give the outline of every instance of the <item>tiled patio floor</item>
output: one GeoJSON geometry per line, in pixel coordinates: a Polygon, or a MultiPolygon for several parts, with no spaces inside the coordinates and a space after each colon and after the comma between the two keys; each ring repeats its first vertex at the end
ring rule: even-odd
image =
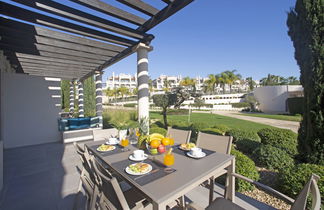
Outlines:
{"type": "MultiPolygon", "coordinates": [[[[11,210],[71,210],[73,205],[75,194],[79,181],[79,175],[81,164],[72,144],[65,145],[58,143],[53,143],[5,150],[4,155],[4,187],[0,197],[0,209],[11,210]]],[[[203,207],[207,206],[208,202],[208,190],[203,187],[198,187],[187,195],[187,201],[193,201],[203,207]]],[[[241,206],[247,209],[271,209],[270,207],[258,202],[243,195],[237,193],[237,203],[241,206]]],[[[216,186],[215,197],[219,196],[222,191],[220,187],[216,186]]]]}

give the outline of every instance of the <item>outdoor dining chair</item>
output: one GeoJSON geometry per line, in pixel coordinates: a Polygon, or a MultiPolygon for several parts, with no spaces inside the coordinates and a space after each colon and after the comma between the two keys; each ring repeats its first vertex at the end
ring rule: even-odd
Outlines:
{"type": "Polygon", "coordinates": [[[197,147],[203,148],[205,149],[212,150],[219,153],[226,154],[230,154],[232,142],[232,137],[230,136],[225,136],[210,134],[199,132],[198,135],[196,143],[197,147]]]}
{"type": "MultiPolygon", "coordinates": [[[[232,137],[230,136],[225,136],[210,134],[199,132],[198,135],[196,143],[197,147],[214,151],[218,153],[225,154],[229,155],[231,150],[232,141],[232,137]]],[[[211,192],[212,194],[215,181],[213,177],[218,177],[222,175],[227,173],[227,169],[223,169],[213,176],[209,181],[210,182],[206,181],[202,184],[206,187],[210,188],[210,194],[211,192]]],[[[226,194],[226,190],[225,189],[224,194],[225,195],[226,194]]]]}
{"type": "MultiPolygon", "coordinates": [[[[319,189],[317,183],[319,181],[320,177],[314,174],[312,174],[308,182],[306,183],[296,199],[296,200],[293,199],[275,190],[268,186],[262,184],[258,182],[252,180],[239,174],[233,173],[232,175],[236,177],[243,180],[255,185],[264,190],[287,202],[287,203],[291,204],[291,210],[302,210],[306,209],[308,195],[310,194],[312,198],[312,204],[311,209],[316,210],[320,210],[321,206],[321,197],[319,189]]],[[[209,210],[224,209],[229,209],[238,210],[245,209],[230,201],[224,198],[217,198],[205,209],[209,210]]],[[[193,209],[199,210],[204,208],[199,207],[197,204],[193,203],[188,205],[193,209]]]]}
{"type": "Polygon", "coordinates": [[[180,144],[189,143],[191,134],[191,130],[185,130],[175,129],[171,127],[168,127],[167,134],[167,136],[173,137],[175,145],[176,144],[180,144]]]}
{"type": "MultiPolygon", "coordinates": [[[[91,168],[90,161],[90,156],[86,148],[84,149],[81,148],[80,145],[75,142],[73,144],[77,153],[79,156],[81,160],[82,166],[83,167],[81,171],[80,177],[80,181],[77,193],[78,196],[83,188],[85,192],[87,197],[87,205],[89,209],[91,205],[92,202],[93,204],[93,198],[97,196],[98,195],[94,195],[95,189],[95,177],[91,168]]],[[[78,200],[77,196],[74,205],[74,209],[77,209],[78,203],[77,205],[78,200]]]]}
{"type": "Polygon", "coordinates": [[[90,158],[91,164],[94,169],[94,172],[97,179],[95,185],[97,185],[99,191],[98,198],[94,198],[97,200],[96,205],[101,209],[152,209],[152,205],[143,197],[139,193],[133,189],[123,192],[116,178],[108,173],[107,174],[106,170],[98,160],[93,156],[90,158]]]}

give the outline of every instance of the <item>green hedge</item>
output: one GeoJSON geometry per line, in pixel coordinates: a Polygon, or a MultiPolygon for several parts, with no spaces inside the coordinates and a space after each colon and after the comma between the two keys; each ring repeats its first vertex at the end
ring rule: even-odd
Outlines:
{"type": "MultiPolygon", "coordinates": [[[[236,167],[235,169],[236,173],[240,174],[249,178],[256,181],[259,179],[259,174],[257,170],[256,171],[255,163],[248,157],[239,151],[232,148],[231,153],[232,156],[233,154],[236,158],[236,167]]],[[[254,186],[251,184],[245,181],[238,179],[237,178],[235,183],[236,185],[236,191],[240,192],[249,191],[254,189],[254,186]]]]}
{"type": "Polygon", "coordinates": [[[228,131],[231,129],[227,126],[222,124],[217,124],[211,127],[214,128],[215,128],[223,132],[223,135],[228,131]]]}
{"type": "Polygon", "coordinates": [[[128,103],[130,104],[125,104],[122,106],[127,107],[134,107],[138,104],[134,103],[128,103]]]}
{"type": "Polygon", "coordinates": [[[253,159],[255,160],[258,166],[260,166],[264,167],[268,169],[280,169],[288,167],[291,167],[294,163],[294,159],[293,159],[284,151],[276,147],[274,147],[270,145],[261,145],[260,147],[256,148],[252,154],[253,159]]]}
{"type": "Polygon", "coordinates": [[[280,186],[279,186],[281,191],[285,194],[290,196],[294,198],[296,198],[299,193],[302,189],[303,187],[309,179],[312,173],[313,173],[319,176],[320,178],[318,185],[320,191],[322,203],[324,200],[324,166],[320,165],[310,164],[300,164],[296,166],[291,168],[286,168],[280,171],[279,176],[280,186]]]}
{"type": "Polygon", "coordinates": [[[233,103],[231,104],[233,108],[241,108],[250,107],[250,104],[246,102],[241,102],[237,103],[233,103]]]}
{"type": "Polygon", "coordinates": [[[288,98],[286,102],[287,102],[287,106],[288,106],[289,113],[294,114],[303,114],[303,108],[304,98],[302,97],[296,97],[292,98],[288,98]]]}
{"type": "Polygon", "coordinates": [[[163,128],[157,127],[151,127],[149,133],[150,131],[150,134],[154,133],[158,133],[163,135],[166,136],[167,130],[163,128]]]}
{"type": "Polygon", "coordinates": [[[247,139],[251,140],[260,141],[260,139],[256,132],[255,132],[251,130],[243,130],[235,128],[234,129],[230,129],[230,130],[226,132],[226,135],[232,136],[233,138],[233,142],[239,141],[240,140],[247,139]]]}
{"type": "Polygon", "coordinates": [[[220,130],[216,128],[204,128],[206,129],[201,129],[200,131],[205,133],[217,135],[225,135],[223,134],[225,133],[220,130]]]}
{"type": "Polygon", "coordinates": [[[189,114],[189,110],[185,109],[170,109],[168,110],[167,111],[167,115],[187,115],[189,114]]]}
{"type": "Polygon", "coordinates": [[[262,145],[263,144],[267,144],[281,149],[285,151],[290,155],[293,156],[297,154],[297,134],[292,131],[287,129],[273,128],[265,128],[258,131],[258,135],[260,136],[262,145]]]}
{"type": "Polygon", "coordinates": [[[250,156],[254,151],[255,150],[262,145],[260,144],[262,143],[252,140],[247,139],[243,139],[236,142],[236,148],[240,151],[250,156]]]}

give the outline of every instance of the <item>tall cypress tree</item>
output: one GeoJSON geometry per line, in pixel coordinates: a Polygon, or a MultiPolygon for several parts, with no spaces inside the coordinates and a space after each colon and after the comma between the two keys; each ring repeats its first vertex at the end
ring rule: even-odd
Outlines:
{"type": "Polygon", "coordinates": [[[61,83],[61,106],[63,110],[68,112],[69,110],[69,95],[70,83],[69,85],[70,81],[68,80],[62,80],[61,83]]]}
{"type": "Polygon", "coordinates": [[[323,41],[324,31],[324,0],[297,0],[294,8],[288,14],[287,24],[289,28],[288,34],[293,42],[295,50],[295,58],[300,68],[301,75],[300,80],[304,88],[304,110],[303,119],[299,131],[298,142],[299,152],[303,161],[311,163],[324,164],[324,71],[323,67],[324,57],[324,45],[323,41]]]}
{"type": "Polygon", "coordinates": [[[91,76],[85,80],[84,81],[83,85],[84,93],[84,108],[85,116],[95,116],[96,114],[96,98],[95,93],[96,89],[95,85],[94,78],[95,77],[91,76]]]}

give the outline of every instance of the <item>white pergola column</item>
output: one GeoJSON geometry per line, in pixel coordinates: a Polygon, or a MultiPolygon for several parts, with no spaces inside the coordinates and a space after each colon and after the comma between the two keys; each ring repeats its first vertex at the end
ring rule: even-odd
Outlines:
{"type": "Polygon", "coordinates": [[[74,112],[74,80],[71,80],[70,83],[70,90],[69,105],[70,105],[69,108],[69,112],[72,113],[74,112]]]}
{"type": "Polygon", "coordinates": [[[152,50],[154,48],[143,43],[140,43],[137,47],[137,74],[138,96],[138,118],[139,120],[143,119],[147,119],[147,127],[149,127],[149,86],[148,81],[149,83],[148,66],[148,52],[152,50]]]}
{"type": "Polygon", "coordinates": [[[102,72],[96,72],[95,75],[96,93],[96,116],[99,117],[99,127],[102,128],[103,126],[102,111],[103,113],[102,98],[102,72]]]}
{"type": "Polygon", "coordinates": [[[79,113],[79,117],[84,117],[84,100],[83,87],[83,83],[80,81],[78,81],[78,105],[79,113]]]}

